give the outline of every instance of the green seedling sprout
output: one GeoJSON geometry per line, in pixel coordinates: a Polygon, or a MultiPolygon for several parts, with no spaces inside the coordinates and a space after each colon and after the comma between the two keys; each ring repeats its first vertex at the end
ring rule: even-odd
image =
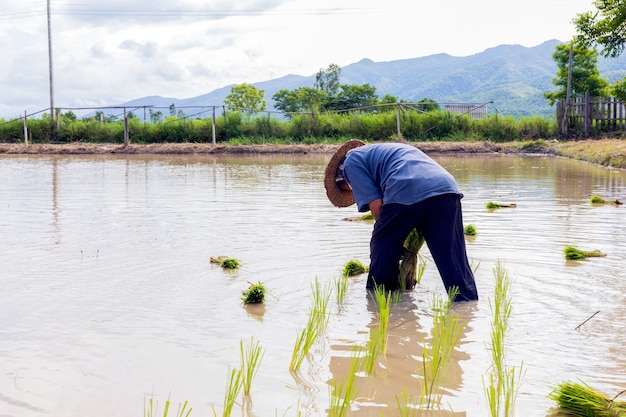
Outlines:
{"type": "Polygon", "coordinates": [[[298,335],[295,343],[289,368],[292,372],[299,370],[304,359],[321,333],[325,331],[330,317],[327,306],[331,295],[330,286],[326,285],[322,289],[316,277],[314,285],[312,285],[313,297],[312,307],[310,309],[307,324],[298,335]]]}
{"type": "MultiPolygon", "coordinates": [[[[156,401],[151,397],[147,404],[144,400],[144,417],[155,417],[157,412],[158,406],[158,401],[156,401]]],[[[183,403],[179,403],[178,410],[176,417],[188,417],[191,413],[192,409],[191,407],[187,408],[188,406],[188,400],[183,403]]],[[[163,417],[168,417],[171,403],[169,395],[166,401],[163,413],[163,417]]]]}
{"type": "Polygon", "coordinates": [[[505,345],[506,333],[512,309],[508,293],[511,281],[507,271],[499,261],[494,269],[495,288],[493,300],[489,300],[490,309],[492,314],[491,333],[491,344],[490,349],[492,357],[492,361],[489,374],[483,378],[484,391],[491,417],[508,416],[514,415],[515,402],[525,371],[522,364],[517,369],[506,364],[506,352],[505,345]]]}
{"type": "Polygon", "coordinates": [[[420,403],[427,409],[433,409],[440,404],[442,396],[440,389],[448,374],[453,352],[460,338],[465,323],[460,320],[459,315],[452,312],[451,307],[459,292],[457,287],[453,287],[448,294],[447,301],[435,294],[431,303],[431,309],[433,313],[433,321],[432,334],[430,346],[424,340],[423,347],[423,371],[424,381],[421,394],[420,403]]]}
{"type": "Polygon", "coordinates": [[[250,395],[251,385],[258,371],[262,359],[264,355],[264,349],[260,346],[259,342],[251,338],[250,342],[245,348],[242,341],[240,341],[241,367],[242,373],[242,383],[244,395],[250,395]]]}

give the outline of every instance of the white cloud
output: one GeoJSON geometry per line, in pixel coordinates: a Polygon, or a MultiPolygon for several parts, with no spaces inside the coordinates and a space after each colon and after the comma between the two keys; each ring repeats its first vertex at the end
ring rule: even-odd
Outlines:
{"type": "MultiPolygon", "coordinates": [[[[55,106],[73,107],[93,103],[111,105],[149,95],[184,98],[202,94],[227,85],[262,81],[289,74],[310,75],[332,63],[342,66],[367,58],[378,61],[412,58],[439,53],[467,56],[501,44],[518,44],[533,46],[551,39],[567,40],[575,33],[571,21],[577,14],[591,9],[590,0],[492,0],[432,2],[397,0],[378,1],[370,0],[317,0],[242,0],[235,2],[228,0],[138,0],[131,2],[124,0],[74,0],[70,2],[53,2],[52,29],[55,92],[55,106]]],[[[24,110],[37,111],[49,107],[47,24],[45,2],[38,0],[22,0],[18,2],[3,1],[0,5],[0,45],[4,65],[0,66],[0,118],[23,114],[24,110]]]]}

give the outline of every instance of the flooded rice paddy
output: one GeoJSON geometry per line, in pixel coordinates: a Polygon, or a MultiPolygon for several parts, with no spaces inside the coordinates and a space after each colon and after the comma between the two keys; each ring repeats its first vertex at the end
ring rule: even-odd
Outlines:
{"type": "MultiPolygon", "coordinates": [[[[328,156],[3,156],[0,161],[0,417],[60,416],[69,417],[142,416],[146,399],[158,400],[160,411],[169,397],[175,406],[188,400],[193,416],[221,415],[230,370],[240,365],[240,342],[258,341],[265,352],[244,414],[258,416],[326,416],[329,408],[329,380],[347,378],[352,348],[363,343],[377,321],[376,309],[365,290],[365,276],[349,278],[348,295],[341,308],[331,300],[329,325],[308,354],[299,373],[288,371],[295,340],[308,320],[313,282],[332,283],[350,258],[368,263],[371,224],[343,220],[358,215],[354,206],[343,210],[332,207],[325,196],[321,180],[328,156]],[[242,291],[261,281],[270,293],[262,306],[244,307],[241,302],[242,291]],[[209,261],[212,255],[239,258],[241,269],[229,273],[209,261]]],[[[518,416],[547,416],[554,405],[546,396],[561,381],[583,381],[612,397],[626,387],[626,281],[625,206],[589,204],[593,193],[608,199],[626,200],[626,173],[554,157],[498,156],[433,156],[457,178],[463,193],[464,223],[476,226],[477,236],[467,238],[469,259],[479,266],[476,273],[480,302],[455,305],[465,325],[442,391],[441,408],[451,415],[488,416],[483,381],[490,369],[490,301],[494,293],[494,267],[501,262],[511,277],[512,312],[506,343],[506,364],[526,369],[517,400],[518,416]],[[607,253],[605,257],[570,262],[562,256],[565,245],[607,253]],[[514,203],[518,207],[486,210],[488,201],[514,203]]],[[[369,377],[357,377],[358,394],[350,416],[397,416],[396,397],[406,391],[420,396],[423,342],[429,337],[432,322],[430,304],[434,295],[443,295],[443,286],[433,263],[429,261],[421,284],[391,305],[388,348],[369,377]]],[[[242,415],[240,403],[236,405],[232,415],[242,415]]]]}

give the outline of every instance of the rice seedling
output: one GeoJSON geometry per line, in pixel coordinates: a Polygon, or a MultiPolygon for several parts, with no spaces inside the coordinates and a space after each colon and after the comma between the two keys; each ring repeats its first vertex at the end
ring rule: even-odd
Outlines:
{"type": "Polygon", "coordinates": [[[420,255],[417,268],[416,281],[417,284],[420,284],[426,269],[426,260],[422,257],[420,255]]]}
{"type": "Polygon", "coordinates": [[[626,389],[615,396],[611,398],[595,390],[585,383],[562,382],[547,396],[552,400],[556,402],[560,409],[569,416],[574,417],[604,417],[621,416],[626,415],[626,402],[615,400],[621,395],[626,393],[626,389]]]}
{"type": "MultiPolygon", "coordinates": [[[[158,401],[156,401],[151,397],[146,405],[145,399],[144,402],[144,417],[155,417],[158,409],[158,401]]],[[[178,410],[175,417],[188,417],[191,413],[192,409],[191,407],[187,408],[189,403],[186,401],[183,403],[179,403],[178,410]]],[[[170,403],[170,398],[168,395],[163,412],[163,417],[168,417],[171,401],[170,403]]]]}
{"type": "Polygon", "coordinates": [[[357,260],[349,260],[345,265],[342,271],[342,276],[349,277],[363,274],[368,272],[369,268],[359,261],[357,260]]]}
{"type": "Polygon", "coordinates": [[[414,228],[409,234],[405,240],[403,253],[400,266],[399,278],[399,287],[401,291],[410,290],[417,284],[417,271],[418,253],[425,241],[424,237],[414,228]]]}
{"type": "Polygon", "coordinates": [[[322,289],[317,278],[312,286],[313,296],[312,306],[309,310],[309,314],[306,326],[302,330],[297,337],[294,347],[290,364],[289,369],[293,371],[299,370],[304,359],[319,336],[319,334],[325,331],[330,317],[327,308],[331,292],[328,284],[322,289]]]}
{"type": "Polygon", "coordinates": [[[334,279],[334,285],[336,298],[336,302],[340,309],[342,308],[344,302],[347,295],[348,289],[348,280],[342,277],[334,279]]]}
{"type": "Polygon", "coordinates": [[[264,351],[259,342],[251,338],[250,342],[251,343],[244,347],[243,341],[240,341],[241,369],[242,371],[242,384],[244,395],[249,395],[250,393],[251,385],[258,371],[262,359],[264,355],[264,351]]]}
{"type": "Polygon", "coordinates": [[[384,290],[384,287],[376,285],[374,293],[374,300],[378,308],[379,318],[378,332],[380,336],[379,340],[382,345],[381,346],[380,351],[384,353],[386,352],[388,333],[388,326],[390,311],[391,292],[384,290]]]}
{"type": "Polygon", "coordinates": [[[498,262],[494,270],[495,285],[493,302],[489,299],[490,310],[492,314],[491,331],[491,344],[490,348],[492,359],[489,374],[483,380],[484,390],[490,413],[492,417],[505,416],[513,416],[515,411],[515,402],[525,371],[522,363],[518,369],[507,366],[506,361],[505,338],[512,309],[508,292],[511,280],[506,269],[498,262]]]}
{"type": "Polygon", "coordinates": [[[569,245],[564,248],[564,254],[566,259],[575,260],[583,259],[589,257],[604,257],[607,255],[599,250],[587,251],[581,250],[573,246],[569,245]]]}
{"type": "MultiPolygon", "coordinates": [[[[230,371],[228,383],[224,399],[223,410],[222,417],[230,417],[237,398],[241,390],[243,381],[243,373],[241,369],[232,369],[230,371]]],[[[214,417],[218,417],[214,408],[213,411],[214,417]]]]}
{"type": "Polygon", "coordinates": [[[470,224],[464,227],[464,235],[469,236],[475,236],[477,233],[476,227],[475,226],[470,224]]]}
{"type": "Polygon", "coordinates": [[[507,208],[515,208],[517,204],[513,203],[499,203],[493,202],[489,201],[491,202],[487,202],[486,207],[488,209],[507,208]]]}
{"type": "Polygon", "coordinates": [[[385,291],[383,286],[376,286],[373,293],[369,293],[378,309],[379,322],[377,326],[370,329],[369,336],[365,346],[365,356],[363,360],[363,368],[368,375],[372,374],[378,355],[386,352],[388,335],[388,324],[390,311],[391,297],[391,292],[385,291]]]}
{"type": "Polygon", "coordinates": [[[397,395],[395,396],[398,409],[398,415],[401,417],[414,417],[416,414],[416,399],[412,394],[408,394],[405,386],[402,396],[397,395]]]}
{"type": "Polygon", "coordinates": [[[260,282],[256,284],[249,283],[249,289],[243,292],[242,300],[244,304],[254,304],[263,303],[265,299],[266,289],[264,285],[260,282]]]}
{"type": "Polygon", "coordinates": [[[470,265],[470,269],[471,268],[474,274],[476,273],[479,267],[481,262],[479,260],[475,265],[474,263],[473,259],[470,265]]]}
{"type": "Polygon", "coordinates": [[[339,384],[336,380],[329,384],[330,398],[329,417],[345,417],[350,409],[350,406],[356,397],[357,391],[355,383],[356,377],[359,367],[360,360],[359,362],[358,350],[352,350],[350,366],[345,384],[343,378],[339,384]]]}
{"type": "Polygon", "coordinates": [[[458,288],[452,287],[446,300],[435,294],[431,303],[431,309],[433,313],[433,321],[432,334],[430,346],[424,340],[423,347],[423,374],[424,380],[420,400],[420,404],[427,409],[433,409],[440,404],[442,396],[439,390],[447,376],[453,352],[460,337],[465,324],[460,319],[459,315],[452,313],[451,308],[458,293],[458,288]]]}

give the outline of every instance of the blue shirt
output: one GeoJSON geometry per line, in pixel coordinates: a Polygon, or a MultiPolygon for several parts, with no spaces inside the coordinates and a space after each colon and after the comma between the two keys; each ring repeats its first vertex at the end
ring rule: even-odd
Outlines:
{"type": "Polygon", "coordinates": [[[395,203],[406,205],[414,204],[431,197],[444,194],[453,193],[462,196],[452,175],[441,166],[421,151],[413,146],[399,143],[384,143],[361,146],[353,149],[348,152],[343,165],[345,178],[352,188],[355,201],[360,212],[369,211],[369,202],[382,197],[384,204],[395,203]]]}

